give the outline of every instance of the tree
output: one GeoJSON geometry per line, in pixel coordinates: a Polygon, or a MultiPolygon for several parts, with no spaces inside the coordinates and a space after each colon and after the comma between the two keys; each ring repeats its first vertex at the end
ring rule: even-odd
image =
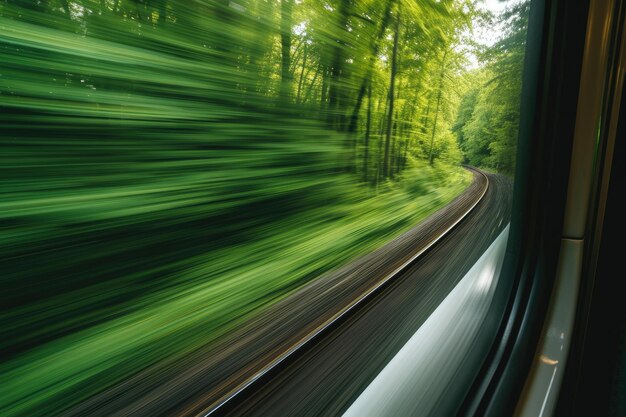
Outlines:
{"type": "Polygon", "coordinates": [[[291,40],[292,18],[293,0],[281,0],[281,22],[280,27],[281,49],[281,73],[280,98],[285,104],[290,100],[292,85],[292,74],[290,69],[291,65],[291,40]]]}
{"type": "MultiPolygon", "coordinates": [[[[457,111],[457,116],[451,130],[456,136],[457,143],[462,150],[465,150],[467,139],[466,135],[464,133],[463,129],[470,120],[473,114],[478,99],[479,89],[477,88],[472,88],[469,92],[465,93],[462,98],[457,111]]],[[[468,162],[466,155],[464,158],[464,162],[468,162]]]]}
{"type": "Polygon", "coordinates": [[[432,131],[430,144],[429,155],[428,159],[430,164],[433,165],[433,148],[435,136],[437,129],[437,124],[441,105],[441,101],[443,92],[443,84],[445,72],[446,64],[446,58],[449,50],[445,50],[442,58],[437,91],[437,95],[435,111],[435,116],[432,131]]]}
{"type": "Polygon", "coordinates": [[[385,140],[385,150],[383,164],[383,174],[386,178],[391,176],[390,163],[390,144],[394,123],[395,86],[395,83],[397,71],[397,64],[398,43],[400,31],[400,10],[398,9],[395,20],[395,25],[393,39],[393,46],[391,58],[391,63],[389,95],[389,104],[387,116],[387,120],[385,140]]]}
{"type": "Polygon", "coordinates": [[[515,166],[516,144],[518,132],[523,62],[525,47],[529,2],[523,2],[515,5],[504,13],[501,18],[508,30],[504,37],[485,52],[484,57],[485,64],[482,74],[483,81],[479,92],[473,91],[468,92],[459,111],[455,128],[468,161],[471,165],[489,167],[512,175],[515,166]],[[471,116],[468,120],[467,115],[472,106],[471,116]]]}

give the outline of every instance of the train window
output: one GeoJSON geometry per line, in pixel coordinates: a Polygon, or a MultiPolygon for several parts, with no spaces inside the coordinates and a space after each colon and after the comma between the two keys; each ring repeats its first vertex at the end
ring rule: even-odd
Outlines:
{"type": "Polygon", "coordinates": [[[1,374],[0,415],[196,415],[323,416],[446,415],[512,412],[527,376],[505,365],[521,356],[528,366],[537,346],[556,273],[571,154],[577,154],[573,138],[580,68],[554,76],[569,64],[581,64],[586,20],[572,18],[564,1],[518,0],[0,0],[0,121],[2,128],[0,228],[3,291],[0,312],[1,374]],[[529,272],[540,265],[550,279],[542,280],[529,272]]]}

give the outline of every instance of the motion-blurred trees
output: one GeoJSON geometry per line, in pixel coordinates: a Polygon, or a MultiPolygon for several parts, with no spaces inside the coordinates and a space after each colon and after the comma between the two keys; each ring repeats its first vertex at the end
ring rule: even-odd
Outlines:
{"type": "MultiPolygon", "coordinates": [[[[448,101],[452,92],[444,80],[450,62],[459,54],[454,48],[460,34],[471,26],[473,6],[470,0],[415,1],[401,0],[237,0],[210,0],[199,2],[167,0],[61,0],[39,1],[7,0],[0,10],[3,16],[35,23],[127,45],[169,53],[204,63],[211,93],[204,99],[222,106],[252,106],[257,109],[273,109],[323,121],[327,127],[345,136],[343,149],[336,162],[349,171],[360,173],[359,177],[375,181],[393,177],[405,168],[408,158],[427,158],[432,162],[442,154],[434,152],[440,134],[445,135],[448,126],[441,122],[442,103],[448,101]],[[427,156],[419,144],[429,140],[427,156]]],[[[122,87],[122,79],[105,74],[77,73],[70,76],[82,80],[88,77],[93,85],[109,92],[122,87]]],[[[145,93],[147,85],[143,80],[135,80],[129,86],[139,94],[145,93]]]]}
{"type": "Polygon", "coordinates": [[[379,243],[455,198],[472,178],[457,165],[465,158],[472,164],[510,170],[514,153],[524,32],[521,14],[510,13],[510,35],[487,54],[485,67],[469,75],[462,39],[476,13],[473,0],[0,0],[0,123],[2,127],[0,227],[3,297],[0,306],[0,351],[13,362],[3,365],[7,383],[0,387],[0,415],[28,415],[30,410],[64,410],[127,376],[135,374],[173,353],[192,352],[252,313],[313,278],[379,243]]]}

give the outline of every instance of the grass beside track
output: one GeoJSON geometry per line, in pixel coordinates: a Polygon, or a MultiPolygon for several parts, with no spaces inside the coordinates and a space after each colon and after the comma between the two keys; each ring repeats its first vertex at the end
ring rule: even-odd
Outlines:
{"type": "Polygon", "coordinates": [[[64,409],[155,362],[181,356],[214,341],[252,315],[257,314],[299,286],[324,273],[378,247],[412,226],[449,202],[471,182],[471,174],[459,168],[432,168],[425,166],[408,171],[403,183],[387,183],[376,193],[345,179],[337,183],[340,199],[329,200],[293,215],[252,227],[246,240],[191,256],[173,265],[167,264],[168,253],[159,254],[164,261],[157,268],[168,276],[159,279],[170,283],[152,289],[145,285],[145,295],[133,298],[132,303],[120,303],[114,308],[93,309],[104,300],[108,306],[117,294],[122,299],[126,290],[118,281],[98,283],[12,310],[3,319],[3,323],[35,327],[43,323],[36,317],[51,311],[57,319],[38,329],[42,334],[53,333],[61,328],[76,330],[42,342],[37,347],[18,354],[0,367],[4,378],[0,394],[2,415],[35,414],[64,409]]]}

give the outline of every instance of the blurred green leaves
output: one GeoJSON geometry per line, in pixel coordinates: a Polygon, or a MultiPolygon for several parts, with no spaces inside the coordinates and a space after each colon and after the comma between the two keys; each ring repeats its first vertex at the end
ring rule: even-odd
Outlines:
{"type": "Polygon", "coordinates": [[[3,357],[0,415],[54,415],[151,364],[181,357],[209,343],[302,284],[378,246],[452,200],[470,182],[470,175],[456,166],[462,157],[449,132],[455,102],[453,74],[463,62],[452,46],[459,32],[470,23],[462,1],[294,1],[288,51],[280,41],[281,1],[68,0],[0,1],[0,121],[2,128],[0,163],[0,253],[3,291],[0,315],[0,347],[3,357]],[[399,30],[397,94],[389,96],[389,77],[393,30],[399,30]],[[383,141],[389,140],[389,175],[382,171],[383,141]],[[435,137],[435,165],[425,164],[430,137],[435,137]],[[282,69],[294,78],[279,101],[282,69]],[[347,119],[356,116],[356,131],[347,132],[347,119]],[[360,87],[368,87],[368,93],[357,107],[360,87]],[[440,87],[443,105],[434,107],[440,87]],[[391,25],[401,12],[403,25],[391,25]],[[438,111],[440,119],[436,132],[433,122],[438,111]]]}

